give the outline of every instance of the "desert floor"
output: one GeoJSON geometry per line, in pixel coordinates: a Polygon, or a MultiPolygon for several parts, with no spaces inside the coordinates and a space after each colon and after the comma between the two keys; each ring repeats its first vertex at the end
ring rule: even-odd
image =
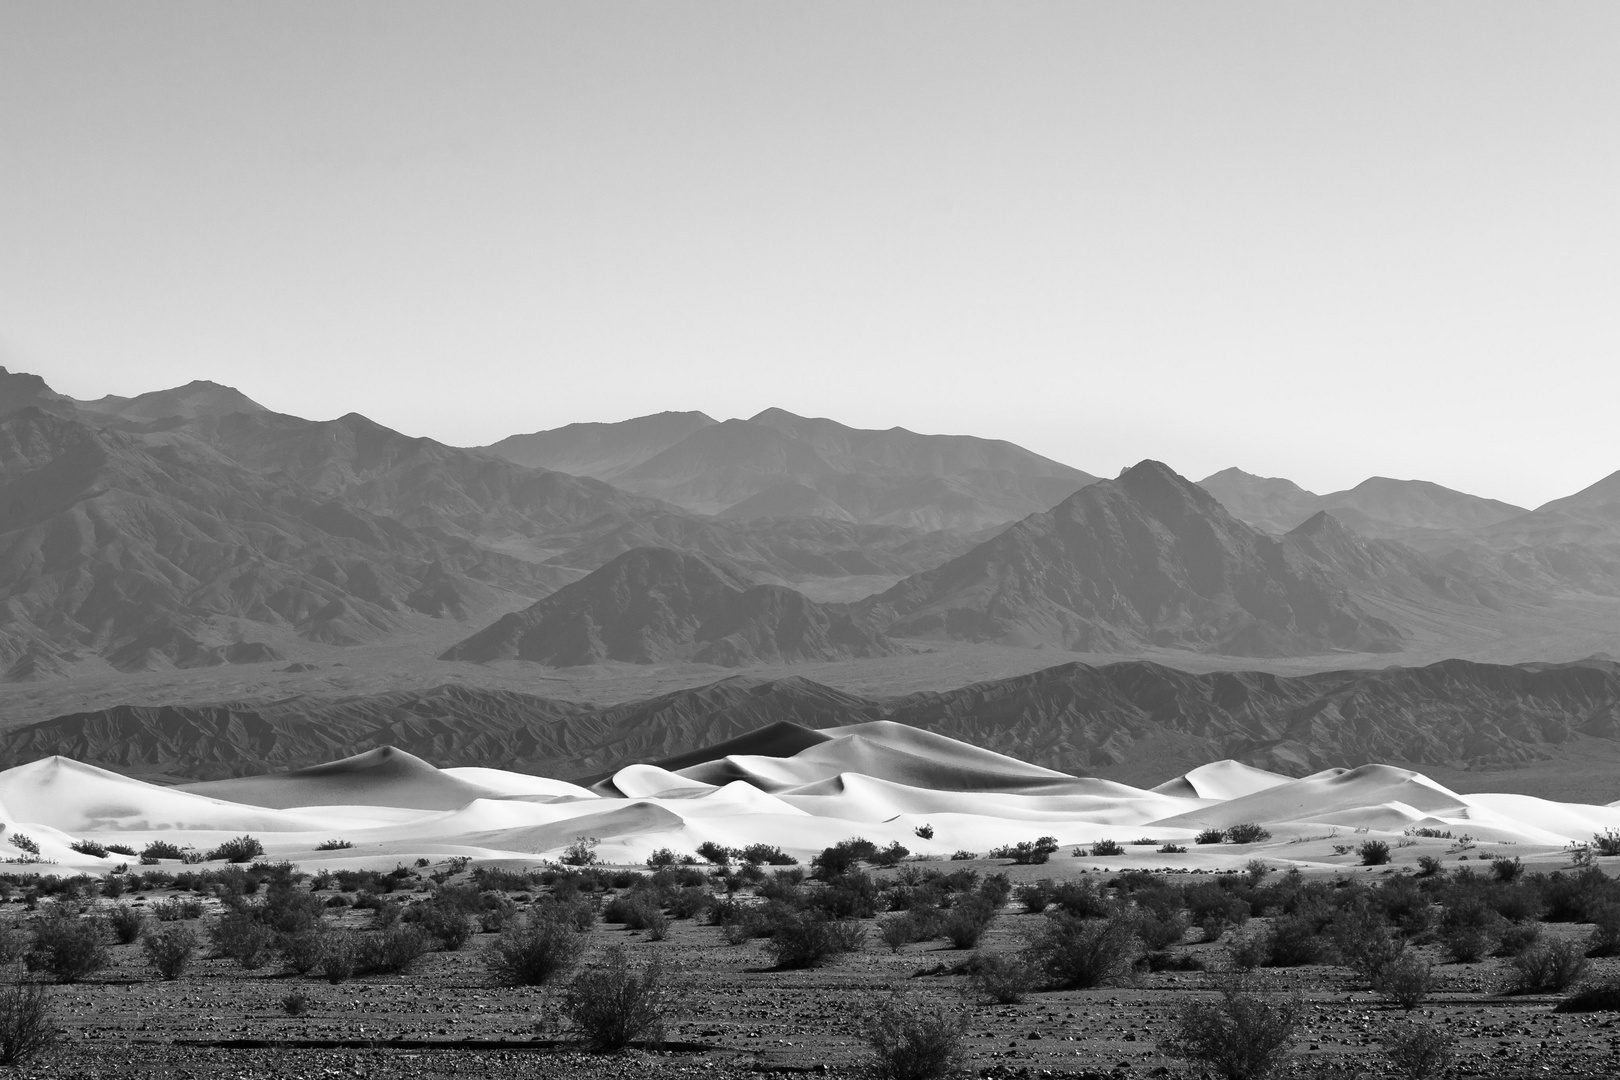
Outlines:
{"type": "MultiPolygon", "coordinates": [[[[718,928],[678,920],[662,942],[600,923],[593,931],[592,952],[623,942],[634,964],[659,956],[675,993],[664,1051],[596,1055],[569,1045],[547,991],[490,986],[478,953],[494,938],[481,934],[460,952],[430,952],[409,974],[355,979],[338,985],[266,969],[246,972],[228,960],[200,959],[176,982],[159,982],[147,968],[138,945],[114,945],[114,964],[83,983],[51,988],[64,1038],[56,1049],[11,1073],[20,1077],[146,1078],[355,1077],[647,1077],[773,1075],[863,1076],[866,1049],[859,1036],[864,1017],[890,993],[970,1010],[968,1049],[972,1074],[989,1077],[1198,1077],[1202,1070],[1166,1056],[1159,1046],[1183,1003],[1210,992],[1200,972],[1142,973],[1130,985],[1091,990],[1032,994],[1021,1006],[983,1005],[965,999],[963,976],[931,973],[969,956],[932,941],[889,952],[869,922],[868,947],[830,967],[805,971],[772,971],[758,942],[728,946],[718,928]],[[310,998],[304,1016],[286,1016],[280,1001],[296,989],[310,998]]],[[[1614,1014],[1554,1015],[1554,996],[1499,997],[1507,961],[1448,964],[1434,947],[1423,948],[1444,976],[1440,991],[1412,1015],[1448,1026],[1462,1038],[1456,1075],[1495,1077],[1620,1076],[1620,1032],[1614,1014]]],[[[1302,995],[1309,1008],[1309,1022],[1281,1076],[1338,1078],[1390,1076],[1379,1050],[1379,1034],[1408,1015],[1381,1002],[1345,968],[1316,966],[1261,971],[1263,985],[1302,995]]],[[[1009,904],[982,942],[987,951],[1016,949],[1042,920],[1009,904]]],[[[1620,979],[1620,959],[1595,960],[1588,982],[1620,979]]],[[[1224,954],[1220,943],[1177,946],[1216,965],[1224,954]]],[[[1548,925],[1547,934],[1586,935],[1587,926],[1548,925]]],[[[342,918],[363,927],[367,916],[350,911],[342,918]]],[[[23,908],[14,900],[4,916],[19,919],[23,908]]],[[[134,902],[147,907],[163,894],[148,894],[134,902]]]]}

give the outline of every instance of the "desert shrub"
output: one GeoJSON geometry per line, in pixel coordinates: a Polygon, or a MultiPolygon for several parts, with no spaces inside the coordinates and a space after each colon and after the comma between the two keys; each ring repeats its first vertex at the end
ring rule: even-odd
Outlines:
{"type": "Polygon", "coordinates": [[[964,1041],[969,1015],[964,1011],[949,1011],[942,1006],[926,1009],[897,996],[873,1011],[864,1031],[865,1039],[872,1052],[868,1071],[878,1080],[943,1080],[961,1071],[964,1063],[964,1041]]]}
{"type": "Polygon", "coordinates": [[[1264,935],[1267,950],[1266,967],[1298,967],[1321,963],[1328,943],[1321,937],[1321,927],[1316,919],[1308,915],[1296,914],[1276,917],[1264,935]]]}
{"type": "Polygon", "coordinates": [[[1498,882],[1505,884],[1510,884],[1518,880],[1523,872],[1523,867],[1520,859],[1516,855],[1513,859],[1498,858],[1492,862],[1491,869],[1492,877],[1498,882]]]}
{"type": "Polygon", "coordinates": [[[1021,841],[1012,845],[1006,845],[992,849],[988,854],[989,859],[1008,859],[1019,865],[1036,865],[1046,863],[1060,848],[1054,837],[1044,836],[1032,841],[1021,841]]]}
{"type": "Polygon", "coordinates": [[[145,913],[126,904],[117,904],[107,916],[107,923],[117,942],[121,944],[131,944],[139,938],[147,920],[145,913]]]}
{"type": "Polygon", "coordinates": [[[1201,845],[1222,843],[1226,835],[1224,830],[1213,828],[1201,830],[1195,837],[1195,843],[1201,845]]]}
{"type": "Polygon", "coordinates": [[[1430,1080],[1443,1074],[1454,1060],[1457,1041],[1455,1036],[1441,1026],[1419,1022],[1408,1022],[1393,1027],[1381,1040],[1385,1054],[1394,1072],[1407,1080],[1430,1080]]]}
{"type": "Polygon", "coordinates": [[[919,940],[917,920],[909,913],[900,913],[890,915],[879,920],[877,925],[879,938],[892,952],[897,952],[906,945],[919,940]]]}
{"type": "Polygon", "coordinates": [[[705,841],[697,846],[696,853],[699,857],[712,864],[718,866],[729,865],[732,859],[732,850],[713,841],[705,841]]]}
{"type": "Polygon", "coordinates": [[[1265,965],[1269,959],[1271,946],[1269,933],[1263,930],[1257,933],[1248,933],[1234,938],[1227,943],[1226,950],[1229,960],[1234,968],[1241,971],[1249,971],[1265,965]]]}
{"type": "Polygon", "coordinates": [[[1365,903],[1357,903],[1335,913],[1329,928],[1335,952],[1340,963],[1350,968],[1370,983],[1381,970],[1401,955],[1406,942],[1393,936],[1382,912],[1365,903]]]}
{"type": "Polygon", "coordinates": [[[318,843],[313,850],[320,851],[345,850],[353,848],[353,843],[349,841],[339,838],[335,838],[318,843]]]}
{"type": "Polygon", "coordinates": [[[205,855],[206,861],[224,860],[231,863],[246,863],[264,854],[262,843],[248,834],[225,841],[205,855]]]}
{"type": "Polygon", "coordinates": [[[1417,860],[1418,870],[1418,877],[1432,877],[1441,873],[1444,866],[1438,857],[1426,854],[1419,856],[1417,860]]]}
{"type": "Polygon", "coordinates": [[[1122,845],[1111,839],[1103,839],[1092,844],[1090,851],[1091,856],[1096,857],[1118,856],[1125,853],[1122,845]]]}
{"type": "Polygon", "coordinates": [[[1594,833],[1591,846],[1599,856],[1620,856],[1620,831],[1608,829],[1601,833],[1594,833]]]}
{"type": "Polygon", "coordinates": [[[467,944],[476,934],[480,925],[464,906],[455,902],[439,902],[435,900],[411,906],[402,917],[431,938],[442,948],[449,951],[457,951],[467,944]]]}
{"type": "Polygon", "coordinates": [[[142,860],[160,860],[164,859],[179,860],[184,858],[184,851],[177,845],[167,841],[155,840],[145,845],[140,854],[142,860]]]}
{"type": "Polygon", "coordinates": [[[39,856],[38,843],[25,834],[13,833],[8,837],[8,842],[13,846],[33,856],[39,856]]]}
{"type": "Polygon", "coordinates": [[[1286,1057],[1305,1010],[1297,999],[1279,999],[1253,989],[1244,976],[1229,976],[1219,985],[1220,997],[1215,1001],[1193,1001],[1181,1008],[1175,1033],[1165,1050],[1186,1060],[1199,1061],[1227,1080],[1261,1080],[1272,1073],[1286,1057]]]}
{"type": "Polygon", "coordinates": [[[408,972],[420,958],[429,951],[429,939],[425,933],[411,925],[398,925],[388,929],[363,935],[355,942],[355,969],[358,974],[398,974],[408,972]]]}
{"type": "Polygon", "coordinates": [[[939,929],[956,949],[974,948],[997,916],[998,912],[996,906],[983,896],[975,894],[959,899],[944,915],[939,929]]]}
{"type": "Polygon", "coordinates": [[[964,849],[952,853],[950,857],[951,861],[970,861],[978,859],[980,855],[976,852],[970,851],[964,849]]]}
{"type": "Polygon", "coordinates": [[[796,858],[782,851],[779,847],[762,843],[753,843],[741,849],[739,856],[743,862],[752,865],[790,866],[799,863],[796,858]]]}
{"type": "Polygon", "coordinates": [[[54,914],[38,920],[34,925],[32,946],[24,958],[28,971],[44,971],[60,983],[74,983],[103,968],[110,962],[110,954],[103,941],[103,929],[100,921],[63,914],[54,914]]]}
{"type": "Polygon", "coordinates": [[[630,930],[646,930],[663,913],[654,896],[644,889],[614,897],[603,907],[602,916],[605,922],[618,923],[630,930]]]}
{"type": "Polygon", "coordinates": [[[201,900],[191,897],[172,897],[158,902],[152,906],[153,915],[160,921],[171,922],[200,918],[205,910],[201,900]]]}
{"type": "Polygon", "coordinates": [[[1057,894],[1053,879],[1047,878],[1021,884],[1014,889],[1014,896],[1029,914],[1041,914],[1050,906],[1057,894]]]}
{"type": "Polygon", "coordinates": [[[316,967],[329,983],[337,985],[352,977],[356,971],[359,950],[353,933],[348,931],[336,931],[323,936],[321,953],[316,967]]]}
{"type": "Polygon", "coordinates": [[[925,823],[914,828],[913,831],[915,835],[922,839],[927,840],[933,839],[935,832],[933,828],[930,824],[925,823]]]}
{"type": "Polygon", "coordinates": [[[1406,953],[1392,960],[1372,975],[1371,982],[1373,989],[1386,999],[1409,1011],[1413,1009],[1427,998],[1437,984],[1431,965],[1425,960],[1412,953],[1406,953]]]}
{"type": "Polygon", "coordinates": [[[852,870],[827,880],[825,886],[808,897],[808,903],[827,916],[834,919],[857,918],[869,918],[877,913],[878,887],[869,875],[859,870],[852,870]]]}
{"type": "Polygon", "coordinates": [[[1526,950],[1510,962],[1510,972],[1505,992],[1517,994],[1560,992],[1575,984],[1585,972],[1588,965],[1582,947],[1571,941],[1560,940],[1540,943],[1526,950]]]}
{"type": "Polygon", "coordinates": [[[1142,949],[1135,928],[1135,920],[1127,916],[1116,916],[1105,919],[1084,919],[1060,912],[1046,916],[1046,926],[1030,945],[1030,955],[1055,989],[1087,989],[1128,978],[1142,949]]]}
{"type": "Polygon", "coordinates": [[[108,850],[105,846],[93,840],[87,839],[79,839],[70,844],[71,850],[91,857],[102,858],[107,856],[108,850]]]}
{"type": "Polygon", "coordinates": [[[35,982],[20,981],[0,985],[0,1065],[11,1066],[23,1064],[49,1049],[57,1039],[57,1028],[48,990],[35,982]]]}
{"type": "Polygon", "coordinates": [[[1145,948],[1151,951],[1157,951],[1182,942],[1191,923],[1188,914],[1182,910],[1169,911],[1148,909],[1139,909],[1133,913],[1135,929],[1145,948]]]}
{"type": "Polygon", "coordinates": [[[1245,844],[1262,843],[1270,840],[1273,836],[1268,830],[1256,823],[1238,823],[1225,830],[1225,839],[1231,844],[1245,844]]]}
{"type": "Polygon", "coordinates": [[[874,866],[885,867],[891,867],[899,865],[910,853],[908,848],[895,841],[874,853],[869,860],[874,866]]]}
{"type": "Polygon", "coordinates": [[[1357,850],[1362,865],[1367,866],[1384,865],[1390,861],[1390,849],[1387,842],[1380,840],[1368,840],[1361,843],[1357,850]]]}
{"type": "Polygon", "coordinates": [[[280,1001],[283,1012],[290,1016],[300,1016],[307,1012],[309,1005],[309,998],[302,990],[293,990],[282,997],[280,1001]]]}
{"type": "Polygon", "coordinates": [[[1524,924],[1513,924],[1506,926],[1498,937],[1494,955],[1506,957],[1515,957],[1536,944],[1541,939],[1541,926],[1535,922],[1524,924]]]}
{"type": "Polygon", "coordinates": [[[237,906],[229,907],[208,924],[207,933],[216,955],[234,960],[245,969],[254,970],[263,966],[270,956],[275,940],[275,932],[256,917],[257,912],[238,902],[237,906]]]}
{"type": "Polygon", "coordinates": [[[1487,927],[1473,926],[1460,926],[1441,931],[1441,940],[1448,955],[1457,963],[1475,963],[1492,951],[1498,939],[1497,934],[1487,927]]]}
{"type": "Polygon", "coordinates": [[[569,866],[587,866],[594,865],[598,860],[596,849],[600,842],[597,838],[581,836],[565,848],[560,858],[561,862],[569,866]]]}
{"type": "Polygon", "coordinates": [[[580,973],[568,985],[565,996],[565,1012],[593,1048],[601,1050],[617,1050],[637,1041],[662,1044],[667,994],[662,984],[662,965],[656,957],[638,973],[631,970],[622,945],[608,949],[603,964],[580,973]]]}
{"type": "Polygon", "coordinates": [[[967,984],[969,991],[983,1000],[1000,1004],[1020,1004],[1039,979],[1040,971],[1027,956],[1019,954],[981,954],[976,956],[969,969],[967,984]]]}
{"type": "Polygon", "coordinates": [[[1443,912],[1441,920],[1440,939],[1449,954],[1458,962],[1469,963],[1477,961],[1494,949],[1507,922],[1479,896],[1462,894],[1450,898],[1443,912]]]}
{"type": "Polygon", "coordinates": [[[1186,853],[1187,847],[1177,845],[1172,842],[1168,842],[1157,849],[1158,853],[1165,854],[1179,854],[1186,853]]]}
{"type": "Polygon", "coordinates": [[[856,923],[826,918],[815,912],[790,912],[783,914],[775,923],[764,946],[777,967],[783,969],[799,969],[819,966],[832,962],[845,953],[858,951],[864,943],[864,932],[856,923]]]}
{"type": "Polygon", "coordinates": [[[1111,915],[1115,908],[1103,894],[1096,881],[1089,877],[1076,879],[1063,882],[1056,887],[1053,894],[1053,903],[1065,914],[1083,918],[1099,918],[1111,915]]]}
{"type": "Polygon", "coordinates": [[[171,926],[149,931],[142,938],[142,947],[148,964],[163,980],[170,981],[177,979],[188,967],[198,945],[196,936],[189,928],[171,926]]]}
{"type": "Polygon", "coordinates": [[[1205,942],[1216,942],[1228,928],[1246,924],[1252,915],[1247,901],[1225,889],[1210,883],[1202,883],[1183,890],[1183,899],[1192,923],[1200,929],[1205,942]]]}
{"type": "Polygon", "coordinates": [[[587,941],[573,926],[560,920],[532,915],[528,921],[502,931],[498,940],[484,951],[483,960],[493,979],[502,985],[515,986],[543,985],[568,973],[578,964],[587,946],[587,941]]]}

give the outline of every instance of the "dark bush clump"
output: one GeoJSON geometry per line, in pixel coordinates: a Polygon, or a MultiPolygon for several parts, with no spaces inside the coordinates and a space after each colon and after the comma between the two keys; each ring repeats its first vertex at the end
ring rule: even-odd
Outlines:
{"type": "Polygon", "coordinates": [[[787,912],[775,921],[771,934],[765,945],[776,966],[783,969],[799,969],[820,966],[833,961],[845,953],[858,951],[864,943],[864,932],[856,923],[830,919],[813,912],[787,912]]]}
{"type": "Polygon", "coordinates": [[[108,850],[105,846],[95,841],[87,839],[81,839],[73,842],[70,846],[71,850],[91,857],[102,858],[107,856],[108,850]]]}
{"type": "Polygon", "coordinates": [[[955,949],[974,948],[997,916],[998,910],[992,902],[982,895],[975,894],[960,899],[944,914],[941,924],[941,931],[955,949]]]}
{"type": "Polygon", "coordinates": [[[141,911],[126,904],[117,904],[108,915],[108,924],[117,942],[121,944],[129,944],[135,942],[140,936],[147,921],[146,915],[141,911]]]}
{"type": "Polygon", "coordinates": [[[1366,840],[1359,846],[1358,851],[1362,866],[1384,865],[1390,861],[1390,850],[1387,842],[1380,840],[1366,840]]]}
{"type": "Polygon", "coordinates": [[[1219,985],[1220,999],[1214,1002],[1191,1002],[1180,1011],[1177,1034],[1165,1049],[1184,1059],[1201,1062],[1228,1080],[1261,1080],[1272,1073],[1286,1056],[1303,1015],[1303,1007],[1297,999],[1277,999],[1252,989],[1243,976],[1232,976],[1219,985]]]}
{"type": "Polygon", "coordinates": [[[874,1012],[866,1027],[865,1038],[873,1053],[868,1069],[877,1080],[943,1080],[960,1072],[964,1062],[963,1044],[968,1020],[966,1012],[950,1012],[940,1006],[927,1010],[896,996],[874,1012]]]}
{"type": "Polygon", "coordinates": [[[1506,992],[1518,994],[1561,992],[1575,984],[1586,971],[1587,961],[1582,948],[1572,941],[1554,941],[1537,944],[1513,959],[1506,992]]]}
{"type": "Polygon", "coordinates": [[[528,921],[502,931],[499,939],[484,952],[484,963],[497,983],[510,986],[543,985],[565,975],[577,965],[586,948],[586,939],[571,925],[556,919],[531,915],[528,921]]]}
{"type": "Polygon", "coordinates": [[[1104,839],[1096,842],[1092,845],[1090,854],[1094,857],[1116,856],[1125,854],[1124,849],[1116,840],[1104,839]]]}
{"type": "Polygon", "coordinates": [[[83,919],[63,913],[56,913],[41,919],[35,925],[32,946],[24,958],[28,971],[44,971],[60,983],[74,983],[103,968],[110,962],[110,954],[103,941],[102,923],[95,919],[83,919]]]}
{"type": "Polygon", "coordinates": [[[1224,830],[1213,828],[1201,830],[1195,837],[1195,843],[1202,845],[1222,843],[1226,836],[1224,830]]]}
{"type": "Polygon", "coordinates": [[[1054,989],[1087,989],[1128,978],[1142,949],[1133,919],[1124,915],[1103,919],[1084,919],[1060,912],[1048,916],[1045,928],[1030,946],[1030,957],[1042,970],[1054,989]]]}
{"type": "Polygon", "coordinates": [[[20,981],[0,985],[0,1065],[11,1066],[23,1064],[49,1049],[56,1041],[57,1029],[48,991],[44,986],[32,982],[20,981]]]}
{"type": "Polygon", "coordinates": [[[567,987],[565,1010],[571,1021],[584,1035],[592,1047],[601,1050],[616,1050],[638,1041],[659,1045],[663,1039],[666,994],[663,987],[661,963],[656,957],[638,974],[631,970],[621,945],[608,949],[603,965],[580,973],[567,987]]]}
{"type": "Polygon", "coordinates": [[[222,860],[232,863],[246,863],[264,854],[262,843],[248,834],[224,842],[206,854],[205,859],[209,861],[222,860]]]}
{"type": "Polygon", "coordinates": [[[1245,844],[1262,843],[1270,840],[1273,836],[1268,830],[1256,823],[1240,823],[1229,827],[1225,832],[1225,839],[1231,844],[1245,844]]]}
{"type": "Polygon", "coordinates": [[[968,976],[968,989],[984,1000],[1000,1004],[1020,1004],[1039,978],[1040,972],[1025,955],[1013,954],[979,954],[971,964],[968,976]]]}
{"type": "Polygon", "coordinates": [[[995,859],[1008,859],[1019,865],[1035,865],[1047,863],[1051,855],[1059,851],[1059,845],[1054,837],[1044,836],[1032,841],[1021,841],[1015,844],[994,848],[989,853],[989,857],[995,859]]]}
{"type": "Polygon", "coordinates": [[[1450,1066],[1455,1056],[1456,1037],[1441,1026],[1418,1022],[1410,1022],[1396,1027],[1381,1039],[1385,1053],[1394,1071],[1407,1080],[1428,1080],[1442,1075],[1450,1066]]]}

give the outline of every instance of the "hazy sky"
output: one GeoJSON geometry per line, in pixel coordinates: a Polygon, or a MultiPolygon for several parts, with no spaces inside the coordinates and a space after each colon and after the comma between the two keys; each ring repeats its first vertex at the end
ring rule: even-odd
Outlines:
{"type": "Polygon", "coordinates": [[[407,432],[470,445],[518,432],[675,408],[745,416],[772,405],[853,424],[1001,436],[1102,475],[1151,455],[1196,478],[1230,464],[1330,491],[1374,474],[1424,478],[1534,506],[1620,468],[1620,6],[1613,3],[795,3],[24,3],[0,0],[0,361],[82,398],[215,378],[279,410],[323,418],[355,410],[407,432]]]}

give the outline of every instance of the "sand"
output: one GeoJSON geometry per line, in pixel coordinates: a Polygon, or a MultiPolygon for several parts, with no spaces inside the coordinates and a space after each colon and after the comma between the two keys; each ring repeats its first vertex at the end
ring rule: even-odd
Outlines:
{"type": "Polygon", "coordinates": [[[806,861],[823,848],[854,835],[940,859],[1051,835],[1082,865],[1190,870],[1230,869],[1259,856],[1278,866],[1324,867],[1354,864],[1353,848],[1367,839],[1384,839],[1400,863],[1426,853],[1471,851],[1465,836],[1502,854],[1548,855],[1620,825],[1620,806],[1561,803],[1515,794],[1459,794],[1414,771],[1375,764],[1294,779],[1229,761],[1214,762],[1148,789],[1063,774],[930,733],[886,722],[831,729],[812,738],[733,740],[710,755],[687,755],[679,769],[630,764],[592,788],[490,768],[443,768],[388,747],[309,769],[173,788],[155,785],[56,756],[0,772],[0,852],[15,859],[27,857],[5,839],[20,832],[37,843],[42,872],[106,872],[129,857],[85,855],[70,846],[81,839],[139,849],[156,838],[204,852],[234,835],[252,834],[270,857],[308,865],[386,866],[423,857],[537,862],[556,858],[579,838],[592,838],[603,863],[638,864],[660,847],[689,854],[705,841],[733,847],[766,842],[806,861]],[[1251,845],[1193,843],[1200,832],[1249,822],[1265,826],[1272,839],[1251,845]],[[1090,856],[1089,847],[1101,839],[1127,845],[1121,856],[1090,856]],[[346,840],[348,848],[317,851],[318,844],[346,840]],[[1158,851],[1167,842],[1189,848],[1184,854],[1158,851]]]}

